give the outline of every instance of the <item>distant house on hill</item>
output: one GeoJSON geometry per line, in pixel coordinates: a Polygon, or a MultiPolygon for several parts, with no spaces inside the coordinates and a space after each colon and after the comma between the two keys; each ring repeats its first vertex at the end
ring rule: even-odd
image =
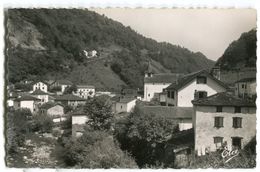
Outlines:
{"type": "Polygon", "coordinates": [[[163,103],[169,106],[187,107],[191,107],[193,106],[191,101],[195,99],[206,98],[204,97],[210,96],[219,92],[224,92],[226,91],[228,87],[223,83],[219,80],[215,78],[211,75],[205,70],[204,70],[197,72],[186,75],[180,78],[175,82],[170,85],[166,88],[164,89],[165,93],[160,95],[160,102],[166,101],[163,103]]]}
{"type": "Polygon", "coordinates": [[[67,87],[69,87],[73,85],[73,83],[71,81],[67,80],[58,80],[54,81],[54,82],[51,86],[52,88],[56,87],[60,87],[60,91],[63,93],[67,87]]]}
{"type": "Polygon", "coordinates": [[[179,132],[180,131],[187,130],[192,128],[192,117],[194,112],[192,107],[176,107],[158,106],[145,106],[143,107],[144,113],[151,114],[153,114],[162,116],[166,117],[170,119],[174,119],[178,125],[179,132]]]}
{"type": "Polygon", "coordinates": [[[46,82],[42,81],[37,81],[39,82],[34,82],[33,85],[33,91],[40,90],[46,92],[48,91],[48,85],[50,85],[46,82]]]}
{"type": "Polygon", "coordinates": [[[77,91],[74,93],[73,94],[80,97],[84,99],[88,99],[90,97],[94,97],[95,95],[95,87],[91,85],[77,85],[77,91]]]}
{"type": "Polygon", "coordinates": [[[245,78],[240,80],[235,83],[235,95],[240,97],[245,98],[249,97],[252,98],[256,97],[256,79],[255,77],[253,78],[245,78]]]}
{"type": "MultiPolygon", "coordinates": [[[[144,82],[144,101],[150,101],[154,98],[155,98],[156,93],[160,93],[164,91],[162,90],[168,87],[168,86],[177,81],[177,79],[183,75],[184,74],[171,73],[157,74],[153,74],[149,63],[148,69],[145,73],[144,82]]],[[[158,99],[160,98],[158,97],[157,97],[158,99]]],[[[160,94],[157,94],[158,95],[160,94]]]]}
{"type": "Polygon", "coordinates": [[[193,125],[195,133],[195,150],[198,155],[203,155],[207,152],[211,152],[215,151],[220,148],[223,144],[227,144],[229,149],[233,147],[244,148],[253,138],[256,134],[256,106],[255,102],[251,102],[234,96],[228,93],[218,93],[211,96],[205,98],[192,101],[194,108],[195,113],[193,119],[193,125]]]}
{"type": "Polygon", "coordinates": [[[43,91],[39,89],[36,90],[31,94],[32,96],[37,98],[41,100],[39,103],[42,104],[49,102],[49,99],[51,99],[50,95],[46,92],[43,91]]]}
{"type": "Polygon", "coordinates": [[[41,100],[35,97],[27,95],[19,97],[14,100],[14,109],[16,110],[22,108],[26,108],[31,109],[29,110],[33,113],[37,111],[38,109],[39,102],[41,101],[41,100]]]}
{"type": "Polygon", "coordinates": [[[75,108],[80,105],[84,105],[86,102],[86,100],[80,97],[70,94],[66,95],[56,96],[55,95],[54,100],[56,103],[62,103],[60,104],[71,106],[75,108]]]}
{"type": "Polygon", "coordinates": [[[136,98],[130,97],[122,97],[118,99],[120,100],[116,102],[115,105],[115,111],[116,113],[127,112],[131,112],[135,106],[136,104],[136,98]]]}

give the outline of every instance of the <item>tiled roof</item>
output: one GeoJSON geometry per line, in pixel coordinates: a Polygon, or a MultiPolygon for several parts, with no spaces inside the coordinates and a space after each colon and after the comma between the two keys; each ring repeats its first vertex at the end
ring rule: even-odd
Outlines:
{"type": "Polygon", "coordinates": [[[15,98],[15,101],[40,101],[40,99],[34,97],[29,95],[25,95],[20,97],[19,96],[16,100],[15,98]]]}
{"type": "Polygon", "coordinates": [[[63,105],[58,103],[46,103],[44,104],[39,108],[44,109],[49,109],[58,105],[63,107],[63,105]]]}
{"type": "Polygon", "coordinates": [[[236,82],[236,83],[241,82],[251,82],[256,81],[256,78],[254,77],[250,78],[244,78],[237,81],[236,82]]]}
{"type": "Polygon", "coordinates": [[[136,99],[132,97],[122,97],[124,98],[120,98],[119,103],[128,103],[136,99]]]}
{"type": "Polygon", "coordinates": [[[57,101],[64,101],[62,100],[69,101],[86,101],[86,100],[82,98],[71,94],[66,94],[68,95],[54,96],[56,102],[57,101]]]}
{"type": "Polygon", "coordinates": [[[210,78],[216,82],[220,85],[225,88],[228,88],[224,83],[219,80],[215,78],[211,75],[205,70],[200,70],[202,71],[191,73],[192,74],[188,74],[178,79],[178,82],[175,82],[171,84],[171,85],[166,88],[166,89],[171,90],[178,90],[183,87],[187,84],[194,80],[197,76],[205,76],[210,78]]]}
{"type": "Polygon", "coordinates": [[[144,106],[143,109],[145,113],[149,113],[153,114],[167,117],[177,119],[188,118],[192,118],[193,110],[193,108],[191,107],[178,107],[160,106],[144,106]]]}
{"type": "Polygon", "coordinates": [[[176,82],[176,81],[179,77],[183,76],[183,74],[173,73],[163,73],[161,74],[153,74],[152,77],[145,77],[144,79],[144,83],[172,83],[176,82]]]}
{"type": "Polygon", "coordinates": [[[47,95],[49,94],[39,89],[35,90],[31,95],[47,95]]]}
{"type": "Polygon", "coordinates": [[[95,86],[91,85],[77,85],[77,88],[95,88],[95,86]]]}
{"type": "Polygon", "coordinates": [[[204,106],[240,106],[251,107],[255,107],[256,105],[254,101],[244,100],[246,99],[239,98],[229,93],[225,92],[221,92],[208,97],[192,101],[193,105],[204,106]]]}

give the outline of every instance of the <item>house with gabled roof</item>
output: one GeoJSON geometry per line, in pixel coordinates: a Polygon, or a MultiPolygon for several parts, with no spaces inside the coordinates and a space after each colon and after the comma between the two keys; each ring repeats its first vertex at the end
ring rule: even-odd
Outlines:
{"type": "Polygon", "coordinates": [[[33,113],[37,111],[38,109],[39,104],[41,100],[35,97],[29,95],[25,95],[20,97],[19,97],[14,100],[14,106],[13,106],[15,110],[22,108],[24,108],[31,109],[29,110],[33,113]]]}
{"type": "Polygon", "coordinates": [[[235,92],[236,96],[238,96],[244,98],[255,98],[256,96],[256,78],[254,77],[250,78],[244,78],[239,80],[235,82],[235,92]]]}
{"type": "Polygon", "coordinates": [[[193,124],[195,135],[195,150],[198,155],[203,155],[207,152],[213,152],[222,147],[223,145],[227,146],[229,150],[237,148],[240,149],[244,148],[256,135],[256,106],[255,102],[243,99],[233,95],[227,92],[221,92],[223,93],[218,93],[205,98],[194,100],[192,101],[194,108],[193,124]]]}
{"type": "Polygon", "coordinates": [[[136,105],[136,101],[137,99],[133,97],[119,97],[119,99],[115,104],[115,113],[127,112],[131,112],[135,106],[136,105]]]}
{"type": "Polygon", "coordinates": [[[32,84],[33,86],[33,91],[38,90],[40,90],[46,92],[48,91],[48,88],[49,84],[47,82],[43,81],[37,81],[32,84]]]}
{"type": "Polygon", "coordinates": [[[91,85],[79,84],[81,85],[77,85],[77,91],[73,93],[73,94],[82,98],[87,99],[90,97],[94,97],[95,95],[95,86],[91,85]]]}
{"type": "MultiPolygon", "coordinates": [[[[208,72],[206,70],[202,70],[202,71],[197,72],[186,75],[180,78],[171,84],[166,88],[164,90],[164,94],[161,95],[166,97],[164,97],[165,104],[169,106],[186,107],[191,107],[193,106],[191,101],[195,99],[198,99],[206,97],[215,94],[219,92],[225,92],[228,88],[224,83],[214,77],[208,72]]],[[[162,101],[162,99],[160,96],[160,100],[162,101]]]]}
{"type": "Polygon", "coordinates": [[[150,101],[154,98],[160,98],[155,95],[159,96],[159,93],[163,92],[163,90],[173,83],[176,82],[179,77],[183,76],[183,74],[173,73],[168,73],[154,74],[151,69],[150,63],[149,62],[148,69],[145,73],[144,82],[144,96],[143,100],[146,101],[150,101]]]}

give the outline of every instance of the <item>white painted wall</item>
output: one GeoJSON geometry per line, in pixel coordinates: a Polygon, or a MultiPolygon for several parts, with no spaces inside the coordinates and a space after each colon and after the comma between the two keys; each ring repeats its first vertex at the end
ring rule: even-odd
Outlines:
{"type": "Polygon", "coordinates": [[[38,82],[34,84],[33,87],[33,91],[37,90],[38,89],[43,90],[41,91],[47,92],[48,88],[48,87],[45,83],[41,82],[38,82]]]}
{"type": "Polygon", "coordinates": [[[34,101],[33,100],[29,100],[27,101],[20,101],[20,103],[16,101],[14,103],[14,109],[16,109],[16,110],[20,108],[26,108],[31,109],[29,110],[33,113],[35,108],[36,111],[36,105],[34,101]]]}
{"type": "Polygon", "coordinates": [[[49,100],[49,95],[32,95],[32,96],[37,98],[41,100],[39,103],[42,104],[47,103],[49,100]]]}
{"type": "Polygon", "coordinates": [[[171,83],[145,83],[144,86],[144,101],[152,101],[150,100],[154,97],[154,93],[160,93],[162,92],[164,88],[168,87],[171,83]]]}
{"type": "Polygon", "coordinates": [[[131,112],[135,106],[136,104],[136,100],[134,100],[132,101],[127,103],[123,103],[117,102],[115,106],[115,109],[116,113],[127,112],[131,112]]]}
{"type": "Polygon", "coordinates": [[[242,107],[241,110],[242,113],[234,113],[234,107],[223,107],[223,112],[216,113],[216,106],[194,106],[195,111],[193,119],[195,135],[195,150],[200,156],[200,152],[205,152],[205,148],[212,152],[216,150],[216,146],[214,143],[214,137],[223,137],[223,142],[227,142],[229,148],[232,144],[232,137],[242,137],[242,149],[256,134],[256,108],[252,107],[242,107]],[[220,116],[224,117],[223,122],[224,127],[218,128],[214,127],[214,119],[216,116],[220,116]],[[233,117],[242,117],[242,128],[233,128],[233,117]]]}
{"type": "Polygon", "coordinates": [[[77,88],[77,92],[73,94],[76,95],[82,98],[87,99],[89,97],[94,97],[95,95],[95,89],[93,88],[77,88]],[[92,92],[91,96],[90,93],[90,92],[92,92]]]}
{"type": "Polygon", "coordinates": [[[193,107],[193,105],[190,101],[194,100],[194,96],[195,90],[200,91],[205,91],[207,92],[207,96],[210,96],[217,93],[221,92],[225,92],[226,90],[225,88],[221,86],[213,80],[211,78],[207,77],[207,84],[197,84],[196,82],[196,78],[191,82],[179,90],[178,91],[177,107],[193,107]]]}
{"type": "Polygon", "coordinates": [[[187,130],[192,128],[193,127],[192,120],[193,119],[183,119],[179,122],[178,126],[179,124],[179,131],[187,130]]]}
{"type": "Polygon", "coordinates": [[[81,125],[86,123],[89,119],[86,115],[75,115],[77,116],[72,116],[72,125],[76,124],[81,125]]]}

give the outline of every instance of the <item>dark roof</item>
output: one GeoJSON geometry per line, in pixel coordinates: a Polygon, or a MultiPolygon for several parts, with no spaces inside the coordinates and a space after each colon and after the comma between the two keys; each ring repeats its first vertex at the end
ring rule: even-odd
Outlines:
{"type": "Polygon", "coordinates": [[[136,99],[132,97],[122,97],[119,99],[119,103],[128,103],[136,99]]]}
{"type": "Polygon", "coordinates": [[[48,87],[50,84],[48,82],[39,80],[37,81],[35,81],[31,84],[33,85],[39,82],[41,82],[47,85],[48,87]]]}
{"type": "Polygon", "coordinates": [[[47,95],[49,94],[39,89],[35,90],[31,95],[47,95]]]}
{"type": "Polygon", "coordinates": [[[172,83],[176,82],[176,81],[179,77],[183,76],[183,74],[173,73],[163,73],[161,74],[154,74],[150,77],[145,77],[144,79],[144,83],[172,83]]]}
{"type": "Polygon", "coordinates": [[[85,85],[81,84],[76,86],[78,87],[76,88],[95,88],[95,86],[91,85],[85,85]]]}
{"type": "Polygon", "coordinates": [[[68,101],[86,101],[86,100],[82,98],[71,94],[66,94],[68,95],[54,96],[55,101],[65,101],[63,100],[68,101]]]}
{"type": "Polygon", "coordinates": [[[58,83],[60,85],[73,85],[73,83],[71,81],[63,79],[64,80],[57,80],[53,83],[58,83]]]}
{"type": "Polygon", "coordinates": [[[56,103],[46,103],[44,104],[39,108],[44,109],[49,109],[53,107],[58,105],[64,107],[62,104],[56,103]]]}
{"type": "Polygon", "coordinates": [[[235,96],[230,93],[226,92],[221,92],[208,97],[192,101],[193,105],[202,106],[240,106],[251,107],[255,107],[256,105],[254,101],[244,100],[246,99],[239,98],[235,96]]]}
{"type": "Polygon", "coordinates": [[[236,82],[236,83],[241,82],[251,82],[256,81],[256,78],[254,77],[250,78],[244,78],[237,81],[236,82]]]}
{"type": "Polygon", "coordinates": [[[228,88],[224,83],[210,75],[210,73],[205,70],[201,70],[201,71],[188,74],[180,78],[179,78],[177,82],[175,82],[166,88],[166,89],[171,90],[178,90],[183,87],[187,84],[194,80],[197,76],[205,76],[210,78],[216,82],[223,87],[227,89],[228,88]]]}
{"type": "Polygon", "coordinates": [[[193,107],[179,107],[161,106],[144,106],[143,109],[145,113],[149,113],[153,114],[167,117],[172,118],[178,119],[181,118],[192,118],[193,111],[193,107]]]}
{"type": "Polygon", "coordinates": [[[19,97],[16,99],[14,100],[16,101],[31,101],[29,100],[35,101],[39,101],[41,100],[37,98],[29,95],[26,95],[19,97]]]}

